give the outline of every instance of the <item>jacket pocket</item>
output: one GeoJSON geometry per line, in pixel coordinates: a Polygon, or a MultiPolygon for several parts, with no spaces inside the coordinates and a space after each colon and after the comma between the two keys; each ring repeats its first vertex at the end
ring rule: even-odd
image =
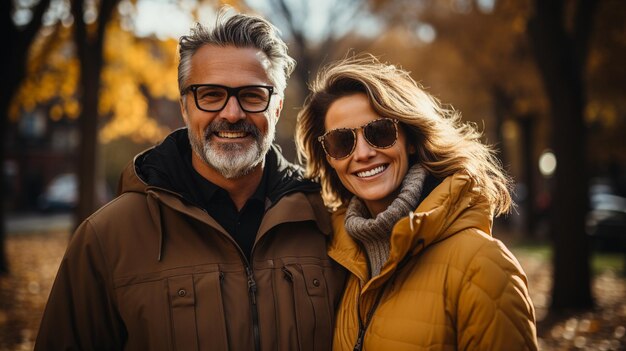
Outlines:
{"type": "Polygon", "coordinates": [[[228,340],[221,288],[223,274],[217,270],[167,278],[171,316],[171,328],[173,349],[183,351],[205,349],[219,351],[228,349],[228,340]],[[198,335],[198,330],[203,331],[198,335]]]}
{"type": "Polygon", "coordinates": [[[229,351],[229,345],[226,324],[226,320],[222,295],[222,289],[223,273],[218,271],[199,274],[194,274],[194,284],[198,295],[203,296],[196,301],[196,308],[197,314],[201,317],[196,320],[196,324],[200,332],[199,339],[200,349],[204,350],[221,351],[229,351]]]}
{"type": "Polygon", "coordinates": [[[197,332],[195,304],[196,304],[194,281],[192,275],[171,277],[167,279],[171,316],[171,326],[173,350],[198,350],[198,336],[197,332]]]}
{"type": "Polygon", "coordinates": [[[319,351],[331,349],[332,331],[332,319],[331,310],[328,299],[326,281],[321,267],[314,265],[291,264],[283,267],[282,269],[286,279],[290,282],[293,290],[293,299],[296,321],[296,325],[299,350],[308,350],[319,351]]]}

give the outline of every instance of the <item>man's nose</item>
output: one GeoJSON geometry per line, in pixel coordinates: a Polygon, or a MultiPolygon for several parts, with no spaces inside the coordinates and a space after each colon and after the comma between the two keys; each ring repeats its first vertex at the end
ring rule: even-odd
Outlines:
{"type": "Polygon", "coordinates": [[[235,123],[239,120],[246,118],[246,114],[241,108],[235,96],[230,96],[224,108],[220,112],[220,117],[227,120],[231,123],[235,123]]]}
{"type": "Polygon", "coordinates": [[[355,161],[364,161],[376,155],[376,150],[366,141],[364,136],[361,130],[356,132],[356,143],[353,157],[355,161]]]}

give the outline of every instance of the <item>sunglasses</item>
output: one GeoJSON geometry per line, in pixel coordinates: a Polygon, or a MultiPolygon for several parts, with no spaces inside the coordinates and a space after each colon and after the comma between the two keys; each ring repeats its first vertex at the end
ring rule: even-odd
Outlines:
{"type": "Polygon", "coordinates": [[[326,154],[335,160],[343,159],[351,155],[355,150],[357,138],[357,130],[362,129],[365,140],[374,148],[383,149],[391,147],[395,144],[398,138],[398,120],[387,118],[381,118],[356,128],[342,128],[330,130],[318,138],[326,154]]]}

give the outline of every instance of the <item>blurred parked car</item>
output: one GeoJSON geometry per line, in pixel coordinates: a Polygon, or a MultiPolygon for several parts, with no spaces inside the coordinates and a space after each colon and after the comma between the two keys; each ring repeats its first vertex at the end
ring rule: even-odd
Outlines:
{"type": "Polygon", "coordinates": [[[616,251],[626,253],[626,198],[618,195],[610,182],[603,180],[597,179],[592,182],[589,190],[590,202],[590,210],[586,218],[586,228],[587,232],[591,237],[594,248],[606,251],[616,251]]]}
{"type": "MultiPolygon", "coordinates": [[[[53,178],[39,197],[38,202],[38,207],[41,211],[48,212],[60,212],[73,210],[76,207],[78,199],[78,177],[73,173],[63,173],[53,178]]],[[[99,182],[97,192],[98,204],[102,205],[109,201],[111,197],[110,193],[104,182],[99,182]]]]}

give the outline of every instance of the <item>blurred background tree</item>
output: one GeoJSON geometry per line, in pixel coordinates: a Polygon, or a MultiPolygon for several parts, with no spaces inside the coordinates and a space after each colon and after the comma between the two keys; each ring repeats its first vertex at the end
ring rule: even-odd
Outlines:
{"type": "MultiPolygon", "coordinates": [[[[42,26],[43,16],[49,5],[50,0],[43,0],[29,9],[30,19],[24,23],[16,23],[11,16],[13,12],[12,2],[8,1],[1,2],[0,7],[1,24],[4,47],[10,48],[9,53],[5,53],[0,60],[1,80],[0,87],[0,110],[2,114],[0,121],[0,136],[3,142],[0,146],[0,157],[4,161],[5,157],[5,133],[9,125],[7,112],[10,104],[26,73],[26,60],[29,48],[34,41],[42,26]]],[[[6,259],[4,242],[6,229],[5,224],[4,200],[0,218],[0,274],[8,273],[8,264],[6,259]]],[[[6,192],[6,187],[8,183],[5,179],[4,163],[3,170],[0,176],[3,196],[6,192]]]]}
{"type": "Polygon", "coordinates": [[[553,243],[554,283],[552,293],[552,307],[556,310],[575,308],[589,308],[593,306],[591,287],[588,239],[585,230],[585,215],[589,209],[587,163],[585,158],[587,141],[584,114],[586,102],[586,67],[597,2],[593,0],[563,1],[547,1],[534,0],[534,12],[529,19],[528,30],[538,66],[550,104],[549,114],[551,121],[551,146],[558,161],[558,165],[555,172],[552,194],[553,203],[551,210],[550,232],[553,243]]]}
{"type": "Polygon", "coordinates": [[[293,139],[295,118],[307,92],[307,83],[322,65],[354,53],[369,52],[411,71],[413,77],[441,100],[462,111],[465,120],[476,124],[484,133],[485,141],[496,146],[506,168],[515,177],[518,212],[497,224],[539,240],[552,239],[555,273],[552,303],[553,310],[589,306],[593,301],[589,287],[589,249],[584,220],[587,208],[588,178],[620,173],[626,163],[626,147],[622,139],[626,115],[623,59],[626,55],[626,2],[618,0],[565,0],[544,2],[537,0],[319,0],[264,0],[216,1],[84,0],[40,2],[21,0],[3,12],[16,33],[35,33],[22,42],[9,44],[17,59],[2,66],[7,75],[17,73],[21,64],[25,71],[12,87],[3,79],[3,97],[11,97],[3,108],[3,133],[7,133],[3,184],[12,184],[13,193],[3,192],[5,209],[14,212],[34,209],[36,191],[27,197],[26,174],[40,172],[41,183],[46,183],[60,172],[77,171],[82,184],[78,218],[84,218],[99,204],[98,183],[103,179],[113,189],[120,170],[137,152],[157,142],[170,131],[183,125],[177,105],[176,60],[177,37],[185,33],[194,20],[210,24],[218,7],[226,3],[245,12],[257,12],[278,25],[299,65],[290,80],[276,139],[289,160],[296,160],[293,139]],[[554,174],[539,172],[538,159],[553,151],[559,164],[554,174]],[[22,7],[32,14],[28,19],[20,19],[22,7]]]}

